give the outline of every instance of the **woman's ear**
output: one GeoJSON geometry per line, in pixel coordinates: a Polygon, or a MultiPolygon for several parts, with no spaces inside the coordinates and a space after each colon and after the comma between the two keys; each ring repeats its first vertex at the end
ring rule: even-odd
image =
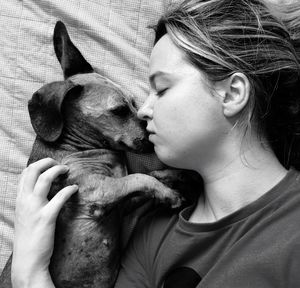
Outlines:
{"type": "Polygon", "coordinates": [[[247,77],[242,73],[237,72],[233,74],[223,82],[224,86],[223,95],[223,104],[222,102],[223,112],[225,117],[231,117],[235,116],[242,111],[247,104],[249,99],[250,89],[250,83],[247,77]]]}

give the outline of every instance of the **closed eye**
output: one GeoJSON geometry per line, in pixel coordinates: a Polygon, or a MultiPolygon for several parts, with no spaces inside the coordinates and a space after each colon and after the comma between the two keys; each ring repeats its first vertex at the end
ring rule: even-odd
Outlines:
{"type": "Polygon", "coordinates": [[[169,88],[166,88],[164,89],[156,92],[157,97],[158,96],[163,96],[164,94],[168,89],[169,88]]]}
{"type": "Polygon", "coordinates": [[[119,106],[112,109],[111,112],[113,114],[120,117],[125,117],[129,115],[130,114],[130,110],[128,106],[126,105],[121,105],[123,106],[119,106]]]}

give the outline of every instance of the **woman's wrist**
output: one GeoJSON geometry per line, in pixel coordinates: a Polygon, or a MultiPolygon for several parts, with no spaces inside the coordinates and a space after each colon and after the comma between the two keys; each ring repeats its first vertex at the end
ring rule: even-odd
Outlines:
{"type": "Polygon", "coordinates": [[[27,273],[14,271],[12,274],[12,287],[15,288],[55,288],[54,284],[53,284],[49,271],[37,272],[30,275],[25,274],[27,273]]]}

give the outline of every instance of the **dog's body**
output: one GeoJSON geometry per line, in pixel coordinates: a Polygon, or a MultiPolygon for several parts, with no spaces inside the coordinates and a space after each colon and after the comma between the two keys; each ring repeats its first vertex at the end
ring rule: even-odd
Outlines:
{"type": "MultiPolygon", "coordinates": [[[[105,288],[112,287],[117,276],[121,251],[120,235],[121,219],[126,211],[121,209],[123,203],[128,202],[134,207],[139,205],[140,199],[155,198],[173,207],[181,206],[181,198],[173,189],[169,188],[153,177],[145,174],[134,174],[128,175],[122,151],[129,150],[136,152],[150,152],[152,147],[148,141],[143,124],[136,116],[136,109],[133,101],[114,83],[96,73],[71,41],[63,23],[57,22],[54,33],[54,45],[56,54],[64,73],[65,81],[55,82],[45,85],[35,93],[29,103],[29,110],[32,123],[37,135],[28,164],[49,156],[70,167],[68,175],[59,178],[52,186],[49,197],[53,197],[62,187],[76,183],[80,189],[63,208],[58,218],[56,231],[54,251],[49,268],[55,287],[96,287],[105,288]]],[[[11,287],[9,265],[7,265],[1,277],[1,288],[11,287]]],[[[174,178],[178,177],[175,170],[174,178]]]]}

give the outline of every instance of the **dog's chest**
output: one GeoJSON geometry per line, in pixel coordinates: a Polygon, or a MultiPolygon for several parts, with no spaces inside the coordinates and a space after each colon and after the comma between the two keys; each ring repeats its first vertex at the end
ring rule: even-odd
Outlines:
{"type": "Polygon", "coordinates": [[[69,166],[69,171],[63,185],[77,184],[79,188],[78,192],[68,204],[65,208],[71,208],[72,213],[72,217],[79,217],[83,214],[92,220],[96,220],[103,216],[104,210],[109,203],[113,201],[116,191],[114,184],[116,178],[121,178],[127,175],[127,171],[123,155],[124,154],[104,149],[99,149],[80,152],[71,154],[62,159],[62,163],[69,166]]]}
{"type": "Polygon", "coordinates": [[[61,162],[69,166],[70,170],[69,174],[73,177],[83,177],[90,174],[96,174],[105,176],[109,177],[118,178],[123,177],[127,175],[127,171],[124,158],[122,153],[105,149],[95,149],[79,152],[73,153],[63,158],[61,162]]]}

